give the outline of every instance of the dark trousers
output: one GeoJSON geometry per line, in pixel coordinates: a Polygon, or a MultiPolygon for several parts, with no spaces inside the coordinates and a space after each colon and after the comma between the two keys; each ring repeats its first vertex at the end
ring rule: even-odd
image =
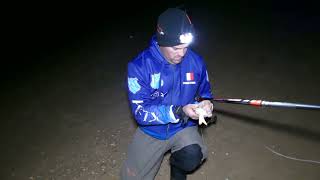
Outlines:
{"type": "Polygon", "coordinates": [[[171,175],[172,179],[186,179],[187,174],[195,170],[207,156],[207,148],[203,141],[203,140],[198,131],[198,126],[183,129],[168,140],[162,140],[156,139],[144,133],[138,128],[128,149],[127,158],[123,163],[120,175],[122,180],[132,179],[139,180],[153,180],[155,177],[159,169],[166,152],[171,151],[170,163],[171,167],[171,175]]]}
{"type": "Polygon", "coordinates": [[[197,144],[193,144],[185,147],[173,153],[170,158],[171,172],[171,180],[185,180],[187,176],[187,174],[193,172],[201,163],[203,156],[202,152],[201,151],[201,147],[197,144]]]}

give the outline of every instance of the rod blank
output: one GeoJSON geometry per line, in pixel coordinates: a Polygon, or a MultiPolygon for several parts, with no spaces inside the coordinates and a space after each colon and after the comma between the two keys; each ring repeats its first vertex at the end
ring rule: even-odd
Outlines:
{"type": "Polygon", "coordinates": [[[256,106],[260,106],[279,107],[290,108],[301,109],[316,110],[320,110],[320,106],[318,105],[304,104],[298,103],[280,102],[275,102],[260,100],[256,100],[238,99],[223,99],[219,98],[217,99],[213,99],[213,101],[223,103],[241,104],[246,105],[256,106]]]}

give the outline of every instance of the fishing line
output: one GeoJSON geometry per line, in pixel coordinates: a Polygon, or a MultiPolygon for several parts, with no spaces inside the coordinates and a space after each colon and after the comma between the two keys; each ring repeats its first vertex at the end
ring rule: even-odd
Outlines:
{"type": "Polygon", "coordinates": [[[289,159],[297,161],[312,163],[315,163],[320,164],[320,161],[311,160],[303,159],[298,158],[285,155],[275,151],[275,150],[272,149],[267,146],[264,147],[273,153],[279,156],[289,159]]]}

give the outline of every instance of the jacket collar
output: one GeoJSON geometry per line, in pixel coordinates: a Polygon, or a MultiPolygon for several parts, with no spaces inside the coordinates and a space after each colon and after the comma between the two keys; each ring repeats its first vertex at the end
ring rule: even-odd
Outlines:
{"type": "Polygon", "coordinates": [[[156,60],[164,64],[171,65],[165,58],[161,52],[158,44],[157,41],[156,35],[153,35],[150,42],[150,48],[149,48],[153,56],[154,56],[156,60]]]}

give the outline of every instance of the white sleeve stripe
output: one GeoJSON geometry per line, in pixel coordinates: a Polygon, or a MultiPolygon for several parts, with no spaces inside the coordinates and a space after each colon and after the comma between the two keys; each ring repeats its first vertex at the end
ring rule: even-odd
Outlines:
{"type": "Polygon", "coordinates": [[[173,107],[173,105],[170,106],[170,112],[169,110],[170,118],[173,120],[170,122],[174,123],[178,123],[179,121],[179,119],[176,119],[172,109],[173,107]]]}
{"type": "Polygon", "coordinates": [[[132,103],[137,103],[135,104],[143,103],[143,100],[132,100],[132,103]]]}
{"type": "Polygon", "coordinates": [[[144,120],[142,121],[146,121],[148,116],[148,113],[145,113],[144,120]]]}

